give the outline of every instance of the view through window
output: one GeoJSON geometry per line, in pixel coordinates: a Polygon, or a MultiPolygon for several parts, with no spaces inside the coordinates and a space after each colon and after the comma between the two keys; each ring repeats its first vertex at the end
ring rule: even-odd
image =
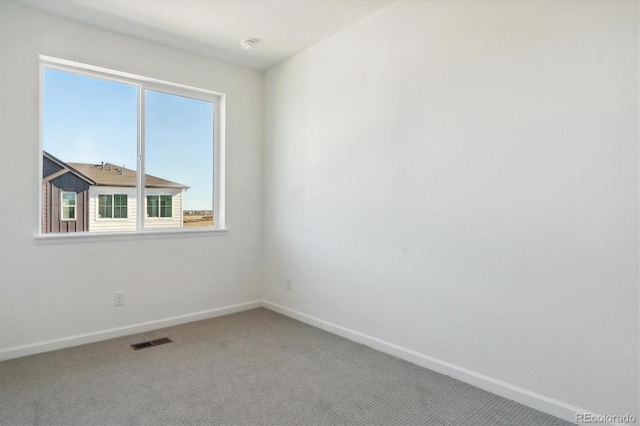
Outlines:
{"type": "Polygon", "coordinates": [[[219,95],[200,90],[138,80],[57,66],[44,63],[42,70],[42,233],[97,232],[122,232],[161,228],[215,228],[220,226],[215,214],[215,107],[219,95]]]}

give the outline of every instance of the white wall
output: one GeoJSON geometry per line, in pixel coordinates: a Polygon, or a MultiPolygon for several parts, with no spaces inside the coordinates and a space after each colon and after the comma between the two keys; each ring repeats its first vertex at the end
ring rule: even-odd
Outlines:
{"type": "Polygon", "coordinates": [[[265,78],[265,151],[264,234],[265,300],[490,377],[555,400],[599,413],[638,415],[639,392],[638,191],[638,2],[634,1],[400,1],[268,71],[265,78]],[[293,277],[293,291],[285,290],[285,276],[293,277]]]}
{"type": "Polygon", "coordinates": [[[260,298],[262,135],[262,73],[87,26],[0,0],[0,197],[3,207],[0,211],[0,354],[15,355],[13,348],[135,325],[253,301],[260,298]],[[38,168],[39,54],[51,56],[226,93],[227,225],[229,234],[221,236],[130,238],[82,239],[64,243],[44,243],[35,239],[38,223],[38,168]],[[116,290],[125,290],[125,307],[113,307],[113,299],[116,290]]]}

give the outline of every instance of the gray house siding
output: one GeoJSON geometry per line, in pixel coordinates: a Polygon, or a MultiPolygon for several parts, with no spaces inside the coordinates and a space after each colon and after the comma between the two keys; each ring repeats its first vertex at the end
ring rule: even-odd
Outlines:
{"type": "Polygon", "coordinates": [[[89,183],[70,172],[65,172],[66,169],[48,158],[44,156],[43,161],[43,186],[42,233],[86,232],[89,231],[89,183]],[[75,220],[62,220],[61,215],[61,192],[76,192],[75,220]]]}
{"type": "Polygon", "coordinates": [[[88,204],[89,202],[89,184],[70,173],[66,173],[45,184],[48,197],[48,205],[42,210],[46,211],[47,224],[45,233],[88,232],[89,214],[88,204]],[[76,205],[75,220],[61,220],[61,192],[76,192],[76,205]]]}
{"type": "Polygon", "coordinates": [[[50,159],[45,156],[43,156],[43,176],[42,174],[43,179],[61,170],[63,168],[62,167],[54,162],[50,159]]]}

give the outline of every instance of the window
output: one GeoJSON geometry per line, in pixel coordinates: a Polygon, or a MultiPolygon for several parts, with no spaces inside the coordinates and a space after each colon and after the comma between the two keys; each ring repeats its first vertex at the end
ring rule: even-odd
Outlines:
{"type": "Polygon", "coordinates": [[[75,214],[76,204],[76,193],[72,192],[61,192],[61,214],[62,220],[75,220],[76,218],[75,214]]]}
{"type": "Polygon", "coordinates": [[[172,196],[168,195],[151,195],[147,197],[147,217],[155,218],[159,217],[164,218],[168,218],[172,217],[172,196]]]}
{"type": "Polygon", "coordinates": [[[163,217],[171,217],[172,215],[172,197],[170,196],[166,196],[162,195],[164,196],[160,196],[160,216],[163,217]]]}
{"type": "Polygon", "coordinates": [[[105,219],[103,218],[126,219],[127,217],[127,195],[123,194],[100,194],[98,197],[98,218],[105,219]]]}
{"type": "MultiPolygon", "coordinates": [[[[61,220],[75,220],[77,211],[89,218],[87,224],[68,232],[122,232],[154,230],[160,227],[177,229],[224,229],[223,168],[223,134],[224,95],[216,92],[47,57],[41,57],[42,91],[42,174],[41,221],[51,221],[53,216],[48,210],[53,204],[47,198],[61,192],[61,220]]],[[[57,232],[59,226],[41,226],[42,233],[57,232]]]]}
{"type": "Polygon", "coordinates": [[[159,217],[159,200],[157,196],[147,196],[147,217],[159,217]]]}
{"type": "Polygon", "coordinates": [[[113,218],[113,199],[112,195],[99,195],[98,198],[99,203],[98,212],[98,218],[113,218]]]}
{"type": "Polygon", "coordinates": [[[113,218],[127,218],[127,195],[121,194],[115,194],[113,197],[113,218]]]}

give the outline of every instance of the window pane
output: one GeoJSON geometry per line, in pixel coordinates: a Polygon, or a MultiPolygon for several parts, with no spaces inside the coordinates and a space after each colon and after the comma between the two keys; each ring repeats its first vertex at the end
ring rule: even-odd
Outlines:
{"type": "MultiPolygon", "coordinates": [[[[130,187],[135,189],[136,183],[138,106],[138,90],[136,86],[45,67],[43,73],[42,129],[43,133],[43,184],[48,185],[46,195],[55,194],[54,188],[88,194],[76,198],[73,193],[63,195],[62,206],[75,206],[89,212],[89,223],[83,228],[75,228],[79,231],[101,231],[105,223],[97,223],[96,218],[113,218],[112,203],[100,198],[95,190],[99,187],[103,190],[114,184],[114,188],[130,187]],[[55,172],[57,177],[48,180],[55,172]],[[87,201],[88,205],[77,205],[87,201]]],[[[43,232],[51,232],[55,229],[64,229],[51,223],[53,215],[43,211],[43,232]]],[[[68,209],[63,215],[75,215],[75,209],[68,209]]],[[[43,200],[43,210],[53,203],[43,200]]],[[[109,231],[119,231],[111,225],[109,231]]],[[[135,228],[135,217],[132,224],[135,228]]]]}
{"type": "Polygon", "coordinates": [[[112,195],[105,195],[103,194],[98,196],[99,203],[98,214],[98,218],[112,218],[112,195]]]}
{"type": "Polygon", "coordinates": [[[62,195],[62,202],[63,206],[75,206],[76,194],[74,193],[67,192],[63,192],[62,195]]]}
{"type": "Polygon", "coordinates": [[[127,195],[119,194],[114,196],[114,218],[127,218],[127,195]]]}
{"type": "Polygon", "coordinates": [[[127,201],[127,195],[117,194],[115,195],[114,196],[114,206],[119,207],[126,205],[127,201]]]}
{"type": "Polygon", "coordinates": [[[63,207],[62,212],[62,218],[65,220],[71,220],[75,219],[75,207],[63,207]]]}
{"type": "Polygon", "coordinates": [[[160,213],[161,217],[172,217],[172,197],[170,196],[160,196],[160,208],[161,206],[160,213]]]}
{"type": "Polygon", "coordinates": [[[158,196],[147,196],[147,217],[159,217],[159,200],[158,196]]]}
{"type": "Polygon", "coordinates": [[[157,221],[145,221],[145,226],[213,226],[213,141],[214,107],[213,103],[155,91],[147,90],[144,92],[146,113],[145,122],[145,153],[146,193],[163,193],[158,216],[171,220],[157,221]]]}

